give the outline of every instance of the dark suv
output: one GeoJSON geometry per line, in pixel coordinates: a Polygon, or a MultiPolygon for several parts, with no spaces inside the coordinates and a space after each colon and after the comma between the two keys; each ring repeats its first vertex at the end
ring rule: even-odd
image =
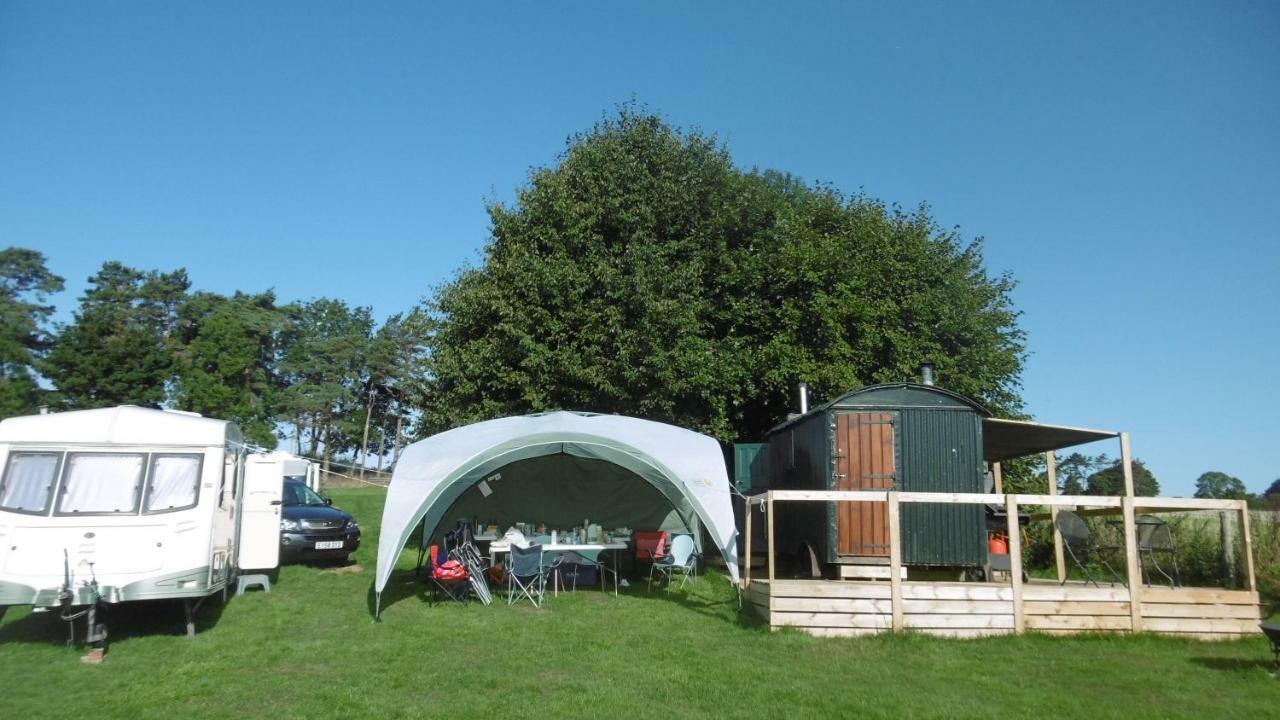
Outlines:
{"type": "Polygon", "coordinates": [[[318,495],[302,482],[295,480],[285,480],[282,499],[281,544],[281,560],[320,559],[345,559],[358,548],[361,534],[358,524],[350,514],[331,506],[331,501],[318,495]]]}

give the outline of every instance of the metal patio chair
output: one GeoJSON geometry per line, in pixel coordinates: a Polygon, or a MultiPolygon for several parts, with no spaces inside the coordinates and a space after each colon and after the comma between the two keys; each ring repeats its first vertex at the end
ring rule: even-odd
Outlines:
{"type": "MultiPolygon", "coordinates": [[[[1089,567],[1090,560],[1096,559],[1108,570],[1115,579],[1112,583],[1119,582],[1124,585],[1124,580],[1107,561],[1103,554],[1104,552],[1120,550],[1119,546],[1100,546],[1095,540],[1092,532],[1080,516],[1074,512],[1064,510],[1059,512],[1055,525],[1061,535],[1065,546],[1073,561],[1085,573],[1086,582],[1099,586],[1093,577],[1089,567]]],[[[1062,584],[1066,582],[1065,577],[1062,584]]]]}
{"type": "MultiPolygon", "coordinates": [[[[1169,581],[1171,587],[1180,586],[1180,575],[1177,563],[1176,547],[1170,527],[1165,521],[1155,515],[1140,515],[1136,519],[1137,542],[1140,560],[1144,552],[1159,574],[1169,581]],[[1172,565],[1173,574],[1171,575],[1161,566],[1156,556],[1158,554],[1168,555],[1172,565]]],[[[1147,564],[1143,561],[1142,568],[1146,584],[1151,585],[1147,564]]]]}
{"type": "Polygon", "coordinates": [[[679,534],[672,537],[669,552],[656,559],[650,568],[649,589],[652,589],[653,578],[655,574],[665,577],[667,581],[667,590],[670,592],[674,574],[680,573],[682,577],[681,587],[691,578],[696,578],[696,560],[694,539],[692,535],[684,534],[679,534]]]}

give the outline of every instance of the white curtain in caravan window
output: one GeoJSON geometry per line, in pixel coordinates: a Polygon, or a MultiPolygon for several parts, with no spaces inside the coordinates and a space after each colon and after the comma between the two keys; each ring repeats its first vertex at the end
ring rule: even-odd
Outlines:
{"type": "Polygon", "coordinates": [[[27,512],[43,512],[47,510],[49,496],[58,465],[59,455],[55,453],[14,453],[10,455],[0,491],[0,506],[6,509],[27,512]]]}
{"type": "Polygon", "coordinates": [[[198,491],[200,460],[199,456],[156,455],[153,460],[151,476],[145,508],[146,512],[153,512],[195,506],[198,491]]]}
{"type": "Polygon", "coordinates": [[[131,512],[137,509],[137,498],[144,462],[143,454],[88,454],[70,453],[67,459],[67,468],[57,508],[58,513],[94,513],[131,512]]]}

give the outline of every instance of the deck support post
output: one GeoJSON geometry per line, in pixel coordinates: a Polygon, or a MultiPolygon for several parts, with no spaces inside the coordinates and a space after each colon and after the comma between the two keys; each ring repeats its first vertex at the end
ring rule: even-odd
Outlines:
{"type": "Polygon", "coordinates": [[[1135,494],[1134,482],[1130,449],[1129,436],[1127,432],[1122,432],[1118,435],[1120,440],[1121,462],[1125,488],[1125,496],[1132,498],[1135,494]]]}
{"type": "Polygon", "coordinates": [[[1023,600],[1021,531],[1018,514],[1018,507],[1016,495],[1012,493],[1005,495],[1008,537],[1008,547],[1010,566],[1010,579],[1012,594],[1015,633],[1023,633],[1025,628],[1025,619],[1023,609],[1023,600]]]}
{"type": "Polygon", "coordinates": [[[901,574],[902,566],[900,535],[899,499],[897,491],[888,491],[887,496],[887,514],[890,569],[890,578],[892,627],[895,633],[904,629],[902,586],[901,574]]]}
{"type": "Polygon", "coordinates": [[[744,521],[745,543],[745,554],[743,563],[744,567],[741,572],[744,587],[749,589],[750,585],[752,538],[752,527],[751,518],[754,508],[751,499],[747,499],[744,505],[745,516],[744,521]]]}
{"type": "MultiPolygon", "coordinates": [[[[1140,594],[1142,582],[1140,561],[1138,550],[1136,532],[1135,505],[1133,495],[1128,495],[1121,498],[1122,506],[1125,551],[1126,557],[1127,580],[1130,608],[1132,632],[1137,633],[1143,631],[1140,594]]],[[[1127,442],[1123,442],[1122,446],[1127,448],[1127,442]]]]}
{"type": "Polygon", "coordinates": [[[774,525],[774,508],[773,491],[769,490],[767,496],[767,551],[768,555],[767,562],[767,568],[768,578],[771,588],[775,577],[775,548],[774,525]]]}
{"type": "Polygon", "coordinates": [[[1000,462],[995,462],[991,464],[994,484],[994,492],[997,494],[1003,494],[1002,466],[1000,462]]]}
{"type": "Polygon", "coordinates": [[[1234,553],[1235,531],[1235,514],[1231,511],[1219,511],[1220,533],[1221,570],[1225,576],[1230,587],[1235,588],[1238,584],[1237,572],[1234,553]]]}
{"type": "MultiPolygon", "coordinates": [[[[1050,506],[1050,517],[1053,539],[1055,564],[1058,582],[1063,583],[1066,578],[1066,569],[1061,534],[1056,523],[1059,511],[1058,505],[1050,506]]],[[[1054,451],[1047,451],[1045,454],[1048,495],[1058,495],[1058,490],[1056,475],[1056,457],[1054,451]]]]}
{"type": "Polygon", "coordinates": [[[1242,552],[1244,561],[1245,583],[1245,589],[1251,591],[1257,591],[1252,548],[1249,509],[1246,502],[1242,500],[1239,508],[1241,522],[1242,536],[1242,552]]]}

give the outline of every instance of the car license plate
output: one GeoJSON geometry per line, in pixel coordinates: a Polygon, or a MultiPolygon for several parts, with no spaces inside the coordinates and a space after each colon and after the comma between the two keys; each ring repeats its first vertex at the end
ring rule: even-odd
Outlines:
{"type": "Polygon", "coordinates": [[[315,549],[319,550],[334,549],[341,549],[345,543],[340,539],[339,541],[319,541],[315,543],[315,549]]]}

